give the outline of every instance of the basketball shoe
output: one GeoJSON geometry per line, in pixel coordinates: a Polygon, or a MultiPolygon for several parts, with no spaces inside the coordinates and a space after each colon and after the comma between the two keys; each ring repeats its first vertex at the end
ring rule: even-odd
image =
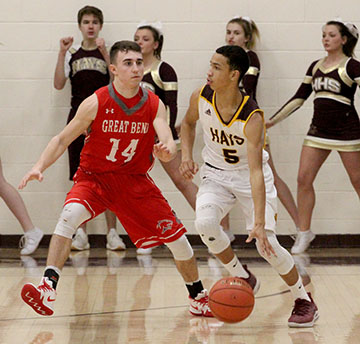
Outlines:
{"type": "Polygon", "coordinates": [[[74,238],[72,239],[71,250],[78,250],[76,251],[88,250],[90,247],[88,240],[88,237],[84,230],[80,227],[79,227],[76,232],[74,238]]]}
{"type": "Polygon", "coordinates": [[[311,296],[311,293],[308,293],[309,297],[311,301],[310,302],[304,299],[299,298],[295,300],[295,304],[291,315],[288,321],[288,327],[313,327],[314,323],[319,317],[318,309],[311,296]]]}
{"type": "Polygon", "coordinates": [[[310,243],[314,240],[315,236],[315,234],[310,230],[306,231],[299,231],[296,238],[295,242],[292,248],[291,249],[291,253],[294,254],[300,254],[306,251],[310,245],[310,243]]]}
{"type": "Polygon", "coordinates": [[[244,280],[248,283],[253,290],[253,294],[255,295],[258,291],[260,287],[260,281],[258,281],[258,280],[255,275],[254,275],[248,270],[247,265],[243,265],[243,267],[245,270],[249,275],[249,277],[247,278],[241,278],[244,280]]]}
{"type": "Polygon", "coordinates": [[[106,248],[109,250],[118,251],[125,250],[126,248],[125,244],[116,231],[115,228],[111,228],[108,234],[107,235],[107,241],[106,248]]]}
{"type": "Polygon", "coordinates": [[[34,309],[34,311],[41,315],[45,316],[49,316],[54,313],[53,309],[53,305],[55,301],[56,297],[56,290],[52,286],[52,282],[47,277],[43,277],[39,286],[36,286],[31,283],[28,283],[24,285],[21,292],[21,296],[24,302],[34,309]]]}
{"type": "Polygon", "coordinates": [[[29,255],[33,253],[37,248],[40,242],[44,235],[44,234],[40,229],[36,227],[28,231],[20,238],[19,247],[22,248],[20,252],[21,255],[29,255]]]}
{"type": "Polygon", "coordinates": [[[190,308],[190,313],[193,315],[198,316],[213,317],[213,315],[208,304],[208,293],[206,289],[205,288],[202,292],[197,295],[194,299],[189,296],[190,308]]]}

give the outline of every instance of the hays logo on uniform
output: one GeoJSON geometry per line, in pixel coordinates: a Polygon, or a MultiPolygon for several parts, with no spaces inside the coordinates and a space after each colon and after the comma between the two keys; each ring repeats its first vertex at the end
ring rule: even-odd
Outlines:
{"type": "Polygon", "coordinates": [[[173,223],[173,221],[171,220],[165,219],[163,220],[159,220],[157,224],[157,229],[162,231],[160,232],[163,234],[167,231],[172,229],[173,223]]]}

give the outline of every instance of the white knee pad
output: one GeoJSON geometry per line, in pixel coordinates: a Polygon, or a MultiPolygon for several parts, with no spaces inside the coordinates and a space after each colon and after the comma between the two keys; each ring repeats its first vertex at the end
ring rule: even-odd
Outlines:
{"type": "Polygon", "coordinates": [[[55,229],[54,234],[65,237],[71,239],[76,230],[84,221],[88,220],[91,216],[90,212],[85,208],[85,206],[79,203],[69,203],[64,206],[61,214],[55,229]]]}
{"type": "Polygon", "coordinates": [[[199,207],[196,211],[196,215],[195,226],[202,240],[213,254],[217,254],[222,252],[230,245],[230,241],[228,237],[220,227],[220,221],[222,217],[222,210],[216,205],[212,204],[208,204],[199,207]]]}
{"type": "Polygon", "coordinates": [[[166,245],[170,250],[175,260],[182,261],[190,260],[193,256],[193,250],[188,241],[185,235],[182,235],[180,238],[175,241],[170,243],[166,243],[166,245]]]}
{"type": "Polygon", "coordinates": [[[258,241],[256,241],[256,246],[259,253],[264,259],[268,261],[273,268],[281,275],[285,275],[289,273],[294,266],[294,262],[293,258],[289,252],[284,248],[280,245],[274,232],[269,230],[266,230],[267,237],[269,242],[273,248],[277,256],[272,255],[269,257],[265,254],[261,254],[258,244],[258,241]]]}

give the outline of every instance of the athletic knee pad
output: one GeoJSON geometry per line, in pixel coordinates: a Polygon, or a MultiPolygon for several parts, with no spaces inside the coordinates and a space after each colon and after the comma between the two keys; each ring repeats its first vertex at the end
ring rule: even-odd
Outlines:
{"type": "Polygon", "coordinates": [[[88,220],[91,216],[90,212],[85,208],[85,206],[79,203],[69,203],[64,206],[61,214],[55,229],[54,234],[65,237],[71,239],[74,234],[76,230],[84,221],[88,220]]]}
{"type": "Polygon", "coordinates": [[[196,215],[195,226],[198,233],[199,233],[202,240],[213,254],[217,254],[222,252],[230,245],[230,241],[228,237],[220,227],[220,221],[222,216],[222,212],[220,208],[215,205],[209,204],[200,207],[196,211],[196,215]]]}
{"type": "Polygon", "coordinates": [[[182,261],[190,260],[193,256],[193,250],[188,241],[185,235],[182,235],[180,238],[173,242],[167,243],[166,244],[167,248],[168,247],[172,254],[175,260],[182,261]]]}
{"type": "Polygon", "coordinates": [[[259,253],[280,275],[285,275],[290,272],[294,265],[294,261],[290,253],[284,248],[280,245],[274,232],[269,230],[266,230],[267,237],[269,242],[273,248],[277,256],[272,255],[269,257],[265,254],[261,253],[259,248],[258,241],[256,241],[256,246],[259,253]]]}

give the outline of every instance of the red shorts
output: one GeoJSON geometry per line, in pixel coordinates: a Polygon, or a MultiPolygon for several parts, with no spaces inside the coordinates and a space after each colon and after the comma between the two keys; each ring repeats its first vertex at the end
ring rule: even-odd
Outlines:
{"type": "Polygon", "coordinates": [[[186,231],[185,227],[177,217],[162,194],[149,175],[137,175],[113,173],[97,174],[89,174],[79,169],[74,177],[74,185],[67,195],[65,204],[74,202],[83,204],[90,212],[93,218],[108,209],[115,213],[134,244],[138,247],[146,248],[160,245],[164,243],[173,242],[182,236],[186,231]]]}

